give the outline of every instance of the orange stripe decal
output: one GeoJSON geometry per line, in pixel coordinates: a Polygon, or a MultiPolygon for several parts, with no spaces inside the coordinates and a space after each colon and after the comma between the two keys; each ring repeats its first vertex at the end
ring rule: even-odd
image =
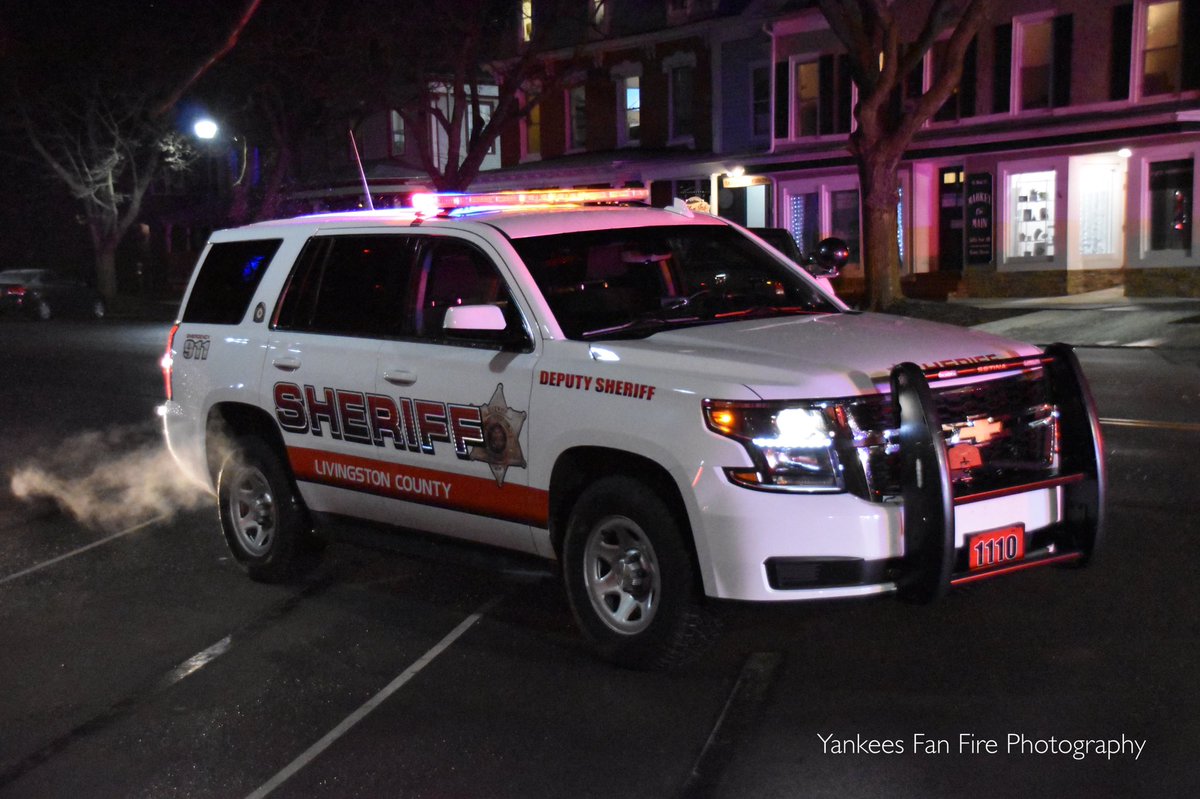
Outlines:
{"type": "Polygon", "coordinates": [[[500,487],[493,479],[398,464],[391,462],[306,448],[288,447],[290,465],[297,480],[336,487],[540,527],[548,528],[549,504],[548,491],[510,483],[500,487]]]}

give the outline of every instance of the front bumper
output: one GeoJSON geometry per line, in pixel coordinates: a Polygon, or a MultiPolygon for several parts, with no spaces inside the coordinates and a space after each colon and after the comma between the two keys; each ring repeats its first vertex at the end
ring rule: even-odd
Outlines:
{"type": "Polygon", "coordinates": [[[945,442],[928,379],[957,379],[965,373],[927,373],[913,364],[899,364],[891,375],[901,458],[903,494],[898,501],[872,502],[847,494],[795,496],[750,491],[729,485],[715,468],[694,485],[703,510],[703,533],[697,540],[706,592],[711,596],[744,601],[786,601],[853,597],[895,592],[908,601],[929,602],[942,596],[953,586],[1043,565],[1089,561],[1102,540],[1105,479],[1100,432],[1094,404],[1073,352],[1065,345],[1053,345],[1040,357],[988,363],[989,370],[1027,366],[1033,359],[1043,370],[1059,417],[1059,469],[1051,479],[955,498],[952,486],[945,442]],[[1021,557],[971,569],[968,548],[976,534],[1019,527],[1021,557]]]}

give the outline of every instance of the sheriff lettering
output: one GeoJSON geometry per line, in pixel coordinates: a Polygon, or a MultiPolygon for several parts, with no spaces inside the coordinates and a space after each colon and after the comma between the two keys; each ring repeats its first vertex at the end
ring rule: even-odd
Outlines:
{"type": "Polygon", "coordinates": [[[451,445],[459,459],[470,459],[470,448],[484,446],[481,407],[415,398],[397,397],[326,387],[280,382],[273,389],[276,417],[284,431],[384,447],[389,443],[393,448],[434,455],[437,442],[451,445]]]}

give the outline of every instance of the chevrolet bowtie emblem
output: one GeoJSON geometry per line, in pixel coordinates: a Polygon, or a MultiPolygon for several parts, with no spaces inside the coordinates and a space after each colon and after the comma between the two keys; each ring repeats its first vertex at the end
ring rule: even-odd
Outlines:
{"type": "Polygon", "coordinates": [[[959,441],[969,441],[979,445],[984,444],[1003,432],[1004,427],[1003,423],[989,418],[977,418],[958,423],[943,425],[943,431],[952,434],[956,434],[959,441]]]}

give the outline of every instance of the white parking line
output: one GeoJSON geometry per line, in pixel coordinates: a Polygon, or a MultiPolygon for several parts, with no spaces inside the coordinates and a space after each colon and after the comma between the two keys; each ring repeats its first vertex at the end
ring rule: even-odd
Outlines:
{"type": "Polygon", "coordinates": [[[1200,423],[1174,422],[1134,419],[1112,418],[1099,418],[1101,425],[1150,429],[1160,429],[1178,432],[1200,432],[1200,423]]]}
{"type": "Polygon", "coordinates": [[[38,571],[75,556],[138,531],[167,518],[167,515],[161,515],[124,530],[111,535],[74,550],[6,576],[0,579],[0,585],[38,571]]]}
{"type": "Polygon", "coordinates": [[[468,617],[390,683],[264,784],[248,795],[246,799],[259,799],[266,796],[307,765],[420,672],[486,614],[500,601],[501,597],[494,597],[468,617]]]}

